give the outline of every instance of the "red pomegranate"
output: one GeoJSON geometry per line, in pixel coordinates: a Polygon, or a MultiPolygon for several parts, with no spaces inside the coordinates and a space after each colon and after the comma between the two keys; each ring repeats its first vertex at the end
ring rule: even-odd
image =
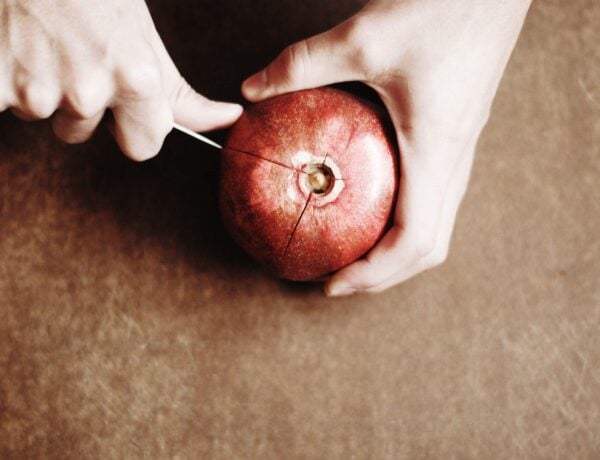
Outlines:
{"type": "Polygon", "coordinates": [[[231,131],[222,155],[219,201],[223,221],[232,238],[249,254],[279,277],[297,281],[319,279],[361,257],[377,242],[386,228],[392,213],[398,175],[395,146],[387,136],[383,116],[368,104],[345,92],[329,88],[320,88],[286,94],[249,106],[231,131]]]}

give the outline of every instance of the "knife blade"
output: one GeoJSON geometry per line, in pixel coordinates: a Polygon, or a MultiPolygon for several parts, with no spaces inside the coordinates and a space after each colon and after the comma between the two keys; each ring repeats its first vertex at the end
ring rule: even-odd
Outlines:
{"type": "Polygon", "coordinates": [[[217,149],[222,150],[222,146],[205,136],[201,134],[195,132],[185,127],[175,123],[174,126],[175,129],[204,143],[217,149]]]}

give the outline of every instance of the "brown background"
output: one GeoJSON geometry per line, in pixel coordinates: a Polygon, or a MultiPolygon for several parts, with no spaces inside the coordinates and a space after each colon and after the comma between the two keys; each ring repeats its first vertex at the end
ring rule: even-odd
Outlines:
{"type": "MultiPolygon", "coordinates": [[[[54,140],[46,123],[24,124],[5,114],[0,117],[0,458],[84,459],[131,458],[405,459],[412,458],[600,458],[600,3],[595,0],[542,0],[534,3],[478,149],[471,185],[459,216],[449,260],[443,266],[380,295],[331,300],[324,298],[317,287],[292,285],[274,280],[248,260],[222,232],[215,203],[217,157],[210,149],[172,133],[159,157],[140,166],[122,157],[109,137],[102,133],[85,146],[68,147],[54,140]]],[[[184,75],[210,97],[239,100],[239,82],[289,43],[333,25],[357,10],[362,2],[198,0],[175,2],[156,0],[150,3],[158,26],[184,75]]]]}

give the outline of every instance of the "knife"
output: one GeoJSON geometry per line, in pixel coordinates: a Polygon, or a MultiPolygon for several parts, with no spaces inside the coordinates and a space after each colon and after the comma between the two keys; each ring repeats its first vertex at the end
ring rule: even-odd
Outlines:
{"type": "Polygon", "coordinates": [[[204,143],[220,150],[222,149],[222,146],[212,140],[201,134],[195,132],[185,127],[175,123],[174,126],[175,129],[200,141],[204,143]]]}

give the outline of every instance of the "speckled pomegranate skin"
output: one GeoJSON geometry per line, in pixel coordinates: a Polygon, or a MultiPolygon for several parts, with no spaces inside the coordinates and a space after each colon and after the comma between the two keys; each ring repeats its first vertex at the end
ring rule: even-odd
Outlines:
{"type": "Polygon", "coordinates": [[[221,167],[219,201],[223,221],[232,238],[247,252],[279,277],[298,281],[319,279],[361,257],[376,243],[385,230],[393,209],[398,174],[395,147],[387,136],[381,116],[368,105],[347,93],[328,87],[286,94],[249,106],[232,129],[223,152],[221,167]],[[320,194],[312,192],[306,184],[307,165],[326,166],[333,174],[334,180],[328,192],[320,194]]]}

